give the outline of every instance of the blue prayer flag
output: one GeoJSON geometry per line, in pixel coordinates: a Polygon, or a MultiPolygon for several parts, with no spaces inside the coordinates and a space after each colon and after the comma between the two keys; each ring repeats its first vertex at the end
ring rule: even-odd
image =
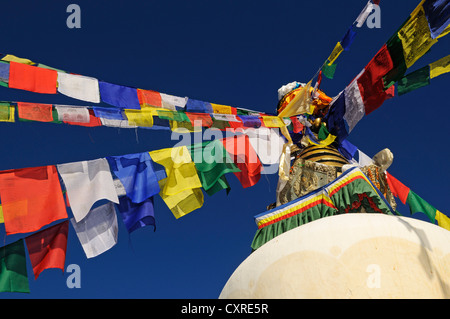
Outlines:
{"type": "Polygon", "coordinates": [[[207,102],[196,100],[189,98],[186,103],[185,110],[186,112],[199,113],[213,113],[213,109],[211,104],[207,102]]]}
{"type": "Polygon", "coordinates": [[[133,109],[141,109],[137,93],[137,89],[109,83],[101,81],[99,81],[99,88],[101,100],[106,103],[120,108],[133,109]]]}
{"type": "Polygon", "coordinates": [[[450,23],[450,0],[425,0],[422,6],[423,6],[427,20],[429,25],[432,38],[434,39],[438,37],[450,23]]]}
{"type": "Polygon", "coordinates": [[[129,233],[130,233],[137,229],[147,226],[152,225],[156,228],[156,223],[154,215],[154,204],[153,197],[151,197],[142,202],[138,204],[134,203],[126,196],[119,197],[119,204],[115,207],[117,207],[124,223],[129,233]]]}

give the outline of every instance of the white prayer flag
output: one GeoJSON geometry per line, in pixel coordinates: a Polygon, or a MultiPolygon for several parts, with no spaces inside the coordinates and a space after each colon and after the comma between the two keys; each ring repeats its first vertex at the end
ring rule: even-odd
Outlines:
{"type": "Polygon", "coordinates": [[[81,221],[89,212],[94,203],[102,199],[106,199],[110,201],[118,204],[119,202],[109,165],[106,158],[63,164],[58,164],[57,169],[62,178],[67,191],[67,194],[72,212],[77,222],[81,221]]]}
{"type": "Polygon", "coordinates": [[[58,86],[57,90],[61,93],[72,98],[95,103],[100,103],[100,94],[99,89],[98,80],[94,78],[78,75],[61,72],[58,72],[57,83],[58,81],[58,86]]]}
{"type": "Polygon", "coordinates": [[[117,243],[118,235],[118,224],[114,204],[109,202],[91,210],[85,218],[79,222],[76,222],[74,218],[70,220],[85,253],[88,258],[96,257],[113,247],[117,243]]]}
{"type": "Polygon", "coordinates": [[[58,114],[58,120],[61,121],[68,122],[85,123],[89,123],[90,121],[90,117],[88,108],[84,107],[76,107],[60,105],[55,105],[55,108],[58,114]]]}

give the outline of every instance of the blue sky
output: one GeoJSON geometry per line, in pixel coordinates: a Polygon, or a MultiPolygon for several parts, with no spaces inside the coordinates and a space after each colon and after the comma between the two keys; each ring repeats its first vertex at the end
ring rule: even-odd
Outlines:
{"type": "MultiPolygon", "coordinates": [[[[117,1],[35,1],[27,0],[2,3],[2,53],[12,54],[70,72],[94,77],[112,83],[155,90],[164,93],[266,112],[275,112],[278,87],[293,81],[307,82],[315,73],[365,5],[366,0],[340,1],[321,0],[311,1],[198,1],[117,1]],[[68,29],[66,8],[72,2],[81,7],[81,29],[68,29]]],[[[217,298],[230,275],[251,252],[250,244],[257,229],[252,216],[262,213],[267,205],[275,201],[277,175],[264,175],[256,186],[244,190],[234,175],[228,178],[232,188],[229,196],[223,191],[211,197],[206,196],[203,208],[176,220],[160,198],[155,201],[156,233],[150,226],[128,234],[123,224],[119,223],[119,242],[114,248],[97,257],[87,260],[74,231],[70,226],[66,265],[77,264],[81,270],[81,289],[69,289],[66,285],[67,274],[57,270],[45,270],[36,281],[28,264],[31,294],[0,294],[3,298],[217,298]]],[[[442,212],[449,214],[445,202],[450,190],[450,177],[447,122],[450,113],[445,96],[449,75],[443,75],[431,81],[431,85],[385,102],[382,107],[363,119],[351,134],[349,140],[370,156],[387,147],[394,153],[394,162],[389,172],[442,212]]],[[[169,131],[121,129],[103,127],[91,128],[42,123],[17,122],[0,124],[3,152],[0,161],[0,170],[72,162],[154,150],[172,146],[178,141],[171,141],[169,131]]],[[[360,28],[351,49],[339,57],[334,80],[323,79],[322,88],[329,96],[335,96],[357,75],[420,2],[408,0],[387,1],[381,0],[381,29],[360,28]]],[[[59,95],[45,95],[0,87],[0,100],[82,105],[88,104],[59,95]]],[[[443,38],[429,53],[416,63],[412,71],[449,54],[449,38],[443,38]]],[[[4,235],[4,229],[0,228],[3,244],[12,242],[19,237],[4,235]]],[[[400,204],[399,211],[408,215],[408,208],[400,204]]]]}

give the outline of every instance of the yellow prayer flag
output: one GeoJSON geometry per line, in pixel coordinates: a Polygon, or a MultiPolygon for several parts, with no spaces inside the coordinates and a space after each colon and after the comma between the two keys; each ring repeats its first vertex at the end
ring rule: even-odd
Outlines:
{"type": "Polygon", "coordinates": [[[436,209],[436,214],[435,218],[438,222],[438,225],[441,227],[450,231],[450,219],[444,214],[437,210],[436,209]]]}
{"type": "Polygon", "coordinates": [[[402,43],[404,57],[407,68],[409,68],[431,48],[437,41],[437,39],[432,39],[427,19],[423,8],[420,4],[413,12],[410,17],[404,25],[398,32],[398,35],[402,43]]]}
{"type": "Polygon", "coordinates": [[[14,62],[30,65],[36,64],[35,63],[28,59],[22,58],[17,57],[13,55],[8,54],[0,60],[10,62],[14,62]]]}
{"type": "Polygon", "coordinates": [[[338,42],[332,52],[328,58],[329,63],[328,64],[329,66],[333,64],[334,62],[344,50],[340,42],[338,42]]]}
{"type": "Polygon", "coordinates": [[[226,114],[232,114],[231,107],[231,106],[217,104],[211,103],[212,109],[213,109],[213,113],[226,114]]]}
{"type": "Polygon", "coordinates": [[[134,125],[141,127],[152,127],[153,125],[153,115],[156,115],[156,110],[155,112],[154,108],[148,107],[149,108],[144,108],[140,110],[134,109],[124,109],[124,112],[128,120],[129,124],[134,125]]]}
{"type": "Polygon", "coordinates": [[[277,116],[265,116],[265,114],[262,118],[265,126],[268,127],[273,127],[278,128],[286,126],[286,125],[283,120],[283,119],[277,116]]]}
{"type": "Polygon", "coordinates": [[[312,80],[311,79],[289,103],[277,116],[281,118],[285,117],[289,117],[306,113],[311,114],[313,113],[314,109],[311,98],[311,84],[312,80]]]}
{"type": "Polygon", "coordinates": [[[15,122],[15,107],[11,105],[2,105],[2,103],[0,103],[0,122],[15,122]]]}
{"type": "Polygon", "coordinates": [[[1,204],[0,206],[0,223],[4,223],[3,211],[2,206],[1,204]]]}
{"type": "Polygon", "coordinates": [[[314,145],[327,146],[333,143],[335,140],[337,136],[330,134],[323,140],[319,141],[319,143],[317,143],[313,142],[308,136],[309,143],[314,145]]]}
{"type": "Polygon", "coordinates": [[[177,219],[178,218],[187,214],[203,205],[203,194],[201,190],[202,185],[200,180],[194,163],[186,146],[169,148],[153,151],[149,153],[153,161],[165,167],[167,177],[159,182],[161,190],[159,194],[177,219]]]}
{"type": "Polygon", "coordinates": [[[441,59],[430,64],[430,77],[431,79],[445,73],[450,72],[450,55],[447,56],[441,59]]]}

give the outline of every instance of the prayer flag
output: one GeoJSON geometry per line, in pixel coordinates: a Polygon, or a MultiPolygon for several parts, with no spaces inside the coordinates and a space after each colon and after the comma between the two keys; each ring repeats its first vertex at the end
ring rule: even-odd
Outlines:
{"type": "Polygon", "coordinates": [[[409,192],[410,192],[410,188],[406,186],[390,174],[390,173],[386,172],[386,178],[390,189],[392,193],[395,197],[399,198],[402,203],[405,204],[407,200],[409,192]]]}
{"type": "Polygon", "coordinates": [[[425,14],[424,9],[420,4],[407,21],[398,32],[398,35],[402,43],[406,67],[409,68],[433,46],[438,40],[432,38],[427,20],[425,14]]]}
{"type": "Polygon", "coordinates": [[[289,117],[306,113],[308,114],[312,114],[314,110],[311,101],[311,81],[309,81],[297,94],[289,103],[278,115],[280,117],[289,117]]]}
{"type": "MultiPolygon", "coordinates": [[[[261,127],[261,121],[259,116],[249,115],[238,115],[237,118],[241,120],[242,120],[242,126],[246,127],[257,128],[261,127]]],[[[238,125],[238,127],[241,127],[241,125],[238,125]]]]}
{"type": "Polygon", "coordinates": [[[423,6],[425,14],[431,33],[432,38],[434,39],[438,37],[450,23],[450,1],[446,0],[426,0],[423,2],[423,6]]]}
{"type": "Polygon", "coordinates": [[[344,118],[346,112],[345,95],[345,91],[344,89],[330,104],[330,109],[324,118],[327,125],[329,131],[332,135],[336,136],[338,141],[341,141],[347,138],[348,132],[344,118]]]}
{"type": "Polygon", "coordinates": [[[450,219],[444,214],[437,210],[436,211],[436,219],[438,223],[439,226],[450,231],[450,219]]]}
{"type": "Polygon", "coordinates": [[[229,190],[230,187],[225,177],[225,174],[235,172],[241,172],[236,166],[221,142],[218,140],[203,142],[191,145],[189,149],[203,187],[203,188],[210,196],[223,189],[229,190]]]}
{"type": "Polygon", "coordinates": [[[115,156],[107,157],[111,170],[120,180],[125,189],[127,196],[131,199],[133,203],[140,203],[153,196],[159,193],[160,189],[157,176],[154,170],[151,158],[148,152],[144,152],[142,153],[131,154],[120,156],[115,156]]]}
{"type": "Polygon", "coordinates": [[[14,122],[15,120],[15,110],[14,106],[9,104],[10,103],[0,103],[0,122],[14,122]]]}
{"type": "Polygon", "coordinates": [[[34,121],[47,122],[53,122],[53,115],[52,111],[53,105],[49,104],[29,103],[23,102],[17,102],[19,119],[34,121]]]}
{"type": "Polygon", "coordinates": [[[341,45],[345,51],[348,51],[355,38],[357,33],[354,30],[354,25],[352,25],[347,31],[346,33],[340,42],[341,44],[341,45]]]}
{"type": "Polygon", "coordinates": [[[15,292],[30,293],[26,262],[25,249],[24,243],[22,239],[20,239],[15,242],[0,248],[0,292],[15,292]]]}
{"type": "Polygon", "coordinates": [[[144,108],[139,110],[129,109],[124,109],[124,113],[130,124],[133,125],[140,127],[152,127],[154,124],[153,115],[156,115],[156,111],[152,108],[144,108]]]}
{"type": "Polygon", "coordinates": [[[186,112],[199,113],[213,113],[213,109],[211,104],[207,102],[196,100],[189,98],[185,106],[186,110],[186,112]]]}
{"type": "Polygon", "coordinates": [[[233,114],[233,112],[231,106],[215,104],[211,103],[212,109],[213,109],[213,113],[226,114],[233,114]]]}
{"type": "Polygon", "coordinates": [[[76,222],[81,221],[89,212],[94,203],[102,199],[106,199],[110,201],[118,204],[119,200],[116,191],[108,162],[105,158],[94,160],[84,161],[62,164],[57,165],[58,171],[62,178],[66,188],[72,212],[76,222]]]}
{"type": "Polygon", "coordinates": [[[78,222],[73,218],[71,218],[71,223],[75,231],[85,253],[88,258],[93,258],[105,252],[113,247],[117,243],[118,233],[118,223],[114,205],[112,201],[94,208],[89,212],[85,218],[78,222]]]}
{"type": "Polygon", "coordinates": [[[206,127],[211,127],[213,123],[213,121],[210,114],[208,113],[197,113],[187,112],[186,115],[189,119],[193,127],[199,126],[206,127]]]}
{"type": "Polygon", "coordinates": [[[137,93],[137,89],[129,87],[108,83],[103,81],[99,81],[99,88],[101,101],[106,103],[120,108],[129,109],[141,109],[137,93]]]}
{"type": "Polygon", "coordinates": [[[244,132],[248,139],[260,162],[265,165],[270,165],[279,163],[285,141],[282,135],[280,134],[279,129],[267,128],[262,127],[257,129],[251,128],[245,129],[244,132]]]}
{"type": "Polygon", "coordinates": [[[55,166],[44,166],[40,167],[17,169],[0,172],[0,194],[4,216],[6,233],[8,234],[25,233],[36,231],[43,227],[57,220],[67,218],[67,214],[61,187],[57,171],[55,166]]]}
{"type": "Polygon", "coordinates": [[[278,128],[286,126],[286,125],[283,120],[283,119],[277,116],[262,116],[263,124],[264,122],[265,127],[274,128],[278,128]]]}
{"type": "Polygon", "coordinates": [[[113,108],[105,107],[94,107],[93,110],[96,117],[103,119],[122,120],[124,120],[123,113],[122,109],[113,108]]]}
{"type": "Polygon", "coordinates": [[[160,181],[160,195],[175,217],[179,218],[202,206],[204,201],[203,194],[201,190],[202,185],[196,170],[195,165],[192,161],[190,154],[186,146],[168,148],[149,152],[153,161],[165,167],[166,174],[166,178],[160,181]]]}
{"type": "Polygon", "coordinates": [[[447,56],[441,59],[430,64],[430,77],[431,79],[448,72],[450,72],[450,55],[447,56]]]}
{"type": "Polygon", "coordinates": [[[76,99],[94,103],[100,103],[100,99],[99,84],[97,79],[95,78],[62,72],[58,72],[57,83],[58,81],[58,92],[69,97],[76,99]]]}
{"type": "Polygon", "coordinates": [[[424,200],[421,197],[411,190],[410,190],[407,197],[406,201],[408,204],[410,208],[411,214],[414,214],[420,212],[425,214],[430,220],[430,221],[434,223],[436,214],[436,208],[435,208],[424,200]]]}
{"type": "Polygon", "coordinates": [[[33,234],[25,238],[28,253],[34,274],[36,280],[41,272],[46,269],[53,268],[60,268],[64,273],[64,269],[66,254],[69,222],[67,220],[63,222],[33,234]]]}
{"type": "Polygon", "coordinates": [[[55,105],[55,108],[57,112],[59,121],[69,122],[84,123],[89,123],[90,121],[89,111],[87,107],[75,107],[63,105],[55,105]]]}
{"type": "Polygon", "coordinates": [[[119,198],[119,203],[117,207],[128,232],[130,233],[140,228],[151,225],[156,229],[156,223],[154,215],[154,197],[150,197],[142,202],[138,203],[133,203],[127,196],[123,196],[119,198]]]}
{"type": "Polygon", "coordinates": [[[4,62],[0,62],[0,81],[2,86],[8,87],[9,77],[10,68],[9,63],[4,62]]]}
{"type": "Polygon", "coordinates": [[[10,62],[9,87],[39,93],[56,94],[57,80],[57,72],[53,70],[46,69],[15,62],[10,62]]]}
{"type": "Polygon", "coordinates": [[[162,107],[162,99],[160,93],[152,90],[149,90],[137,89],[137,93],[139,102],[141,106],[141,108],[144,107],[162,107]]]}
{"type": "Polygon", "coordinates": [[[24,58],[17,57],[13,55],[7,54],[1,60],[9,62],[13,62],[25,64],[30,65],[34,65],[35,63],[28,59],[24,58]]]}
{"type": "Polygon", "coordinates": [[[253,148],[247,135],[240,135],[236,136],[233,136],[222,139],[222,143],[224,144],[226,150],[230,155],[240,172],[235,172],[234,174],[239,180],[244,188],[250,187],[256,184],[260,178],[262,169],[262,165],[254,149],[253,148]]]}
{"type": "Polygon", "coordinates": [[[428,65],[421,68],[405,76],[398,81],[398,94],[401,95],[408,93],[421,87],[426,86],[430,84],[430,66],[428,65]]]}
{"type": "Polygon", "coordinates": [[[374,4],[369,0],[366,5],[361,12],[355,21],[354,24],[356,23],[356,27],[360,28],[364,23],[369,15],[373,10],[373,8],[374,4]]]}
{"type": "Polygon", "coordinates": [[[335,46],[332,52],[328,58],[328,65],[332,65],[339,56],[344,50],[340,42],[338,42],[335,46]]]}
{"type": "Polygon", "coordinates": [[[333,79],[336,70],[337,64],[329,64],[328,60],[326,61],[322,67],[322,71],[323,75],[329,79],[333,79]]]}
{"type": "Polygon", "coordinates": [[[178,107],[179,108],[185,108],[188,98],[186,97],[180,97],[162,93],[160,93],[162,101],[162,107],[168,109],[176,111],[178,107]]]}
{"type": "Polygon", "coordinates": [[[364,117],[365,113],[365,107],[358,84],[356,78],[344,89],[345,103],[346,108],[345,111],[344,118],[349,128],[348,131],[350,133],[359,121],[364,117]]]}
{"type": "Polygon", "coordinates": [[[88,110],[89,115],[89,119],[88,122],[84,123],[85,122],[80,122],[64,121],[64,123],[71,125],[75,125],[87,127],[97,127],[102,125],[100,118],[97,118],[95,115],[93,110],[88,110]]]}

